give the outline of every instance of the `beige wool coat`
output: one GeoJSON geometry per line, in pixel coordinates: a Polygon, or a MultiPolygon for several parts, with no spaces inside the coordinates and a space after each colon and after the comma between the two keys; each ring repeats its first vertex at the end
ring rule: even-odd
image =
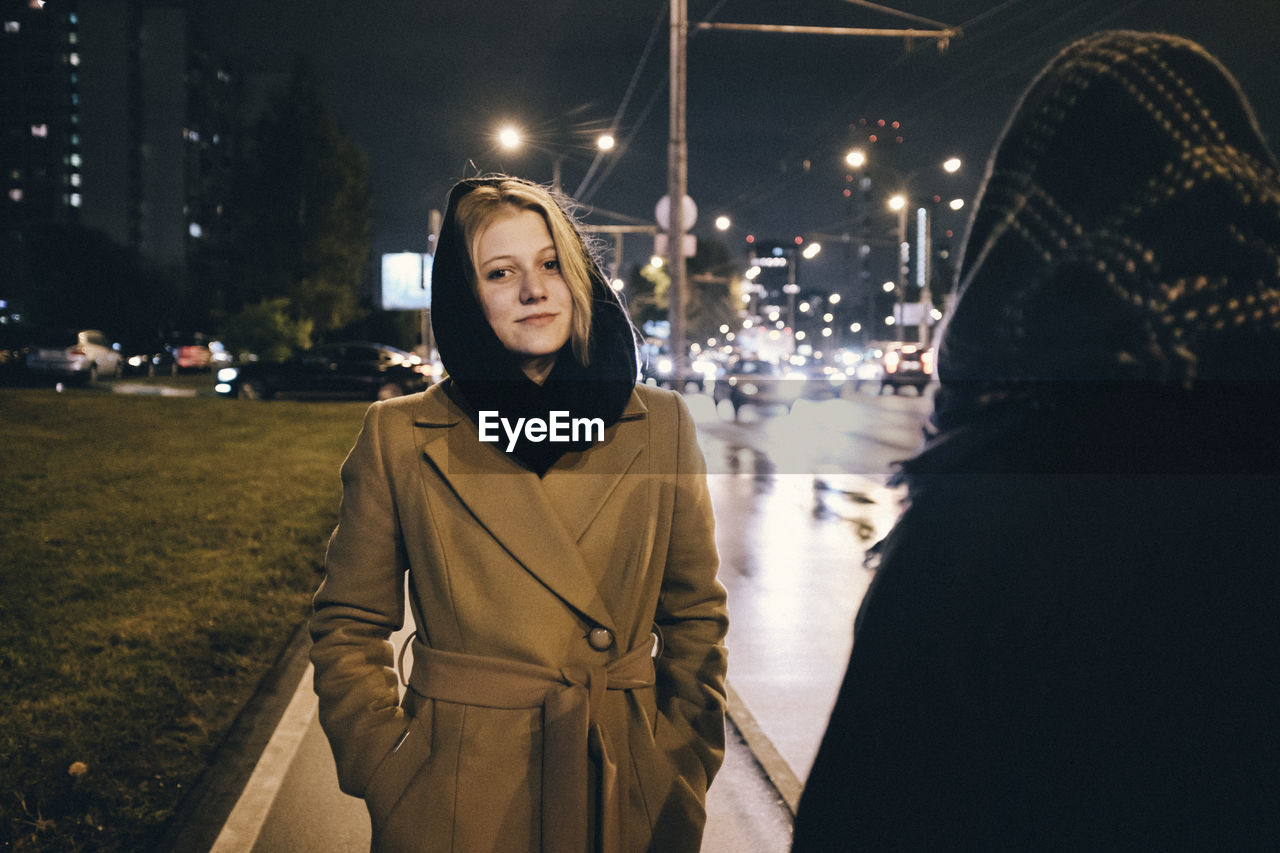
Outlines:
{"type": "Polygon", "coordinates": [[[541,478],[517,465],[493,444],[480,442],[476,426],[437,385],[425,393],[374,404],[342,469],[343,499],[310,622],[320,718],[333,750],[343,791],[366,800],[378,851],[696,851],[701,844],[706,789],[723,759],[727,612],[724,588],[718,582],[713,516],[692,419],[679,394],[637,385],[620,419],[591,450],[566,454],[541,478]],[[416,633],[399,676],[388,636],[403,624],[405,572],[416,633]]]}

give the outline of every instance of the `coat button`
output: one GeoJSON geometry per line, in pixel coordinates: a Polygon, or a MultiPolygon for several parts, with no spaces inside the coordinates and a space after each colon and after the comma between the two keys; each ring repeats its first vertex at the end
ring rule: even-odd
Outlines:
{"type": "Polygon", "coordinates": [[[611,647],[613,643],[613,636],[609,630],[601,627],[596,627],[589,632],[588,639],[589,645],[595,650],[600,651],[604,651],[611,647]]]}

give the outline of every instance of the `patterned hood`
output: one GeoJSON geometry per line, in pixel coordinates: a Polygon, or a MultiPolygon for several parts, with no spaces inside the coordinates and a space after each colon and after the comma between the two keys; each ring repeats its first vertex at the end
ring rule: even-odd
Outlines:
{"type": "Polygon", "coordinates": [[[1103,422],[1097,432],[1131,431],[1155,414],[1200,416],[1225,405],[1239,405],[1256,418],[1258,382],[1272,390],[1280,376],[1280,176],[1247,102],[1230,74],[1196,43],[1166,35],[1116,31],[1095,35],[1067,47],[1034,81],[1005,129],[988,167],[963,254],[957,302],[942,334],[931,446],[913,468],[950,468],[1029,427],[1042,440],[1054,424],[1103,422]]]}

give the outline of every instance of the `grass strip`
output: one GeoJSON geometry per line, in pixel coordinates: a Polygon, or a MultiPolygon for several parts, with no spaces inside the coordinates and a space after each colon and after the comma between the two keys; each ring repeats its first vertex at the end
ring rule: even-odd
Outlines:
{"type": "Polygon", "coordinates": [[[359,428],[366,403],[247,403],[217,399],[117,395],[85,390],[0,389],[0,698],[0,848],[45,851],[149,849],[288,639],[305,617],[340,496],[339,467],[359,428]]]}

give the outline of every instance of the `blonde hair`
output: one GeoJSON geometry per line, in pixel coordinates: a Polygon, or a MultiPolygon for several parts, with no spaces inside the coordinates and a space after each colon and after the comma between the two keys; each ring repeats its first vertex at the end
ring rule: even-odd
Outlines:
{"type": "Polygon", "coordinates": [[[464,239],[471,262],[468,266],[468,276],[473,294],[478,298],[478,276],[475,259],[480,235],[494,220],[513,211],[526,210],[538,213],[546,223],[554,244],[561,272],[569,290],[573,309],[570,338],[575,359],[585,367],[589,362],[592,309],[592,271],[596,263],[575,221],[550,191],[543,187],[517,178],[502,178],[494,182],[477,186],[458,201],[455,215],[463,230],[464,239]]]}

